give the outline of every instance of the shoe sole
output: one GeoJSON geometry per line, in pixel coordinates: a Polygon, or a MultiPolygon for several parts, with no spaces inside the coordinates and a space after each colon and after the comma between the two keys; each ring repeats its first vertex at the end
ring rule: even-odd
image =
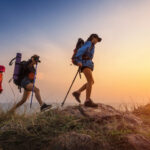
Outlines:
{"type": "Polygon", "coordinates": [[[52,108],[52,106],[49,106],[45,108],[40,111],[42,112],[46,111],[52,108]]]}

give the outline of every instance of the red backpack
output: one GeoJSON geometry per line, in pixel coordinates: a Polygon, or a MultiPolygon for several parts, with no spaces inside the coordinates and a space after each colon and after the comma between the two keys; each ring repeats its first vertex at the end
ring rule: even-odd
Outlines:
{"type": "Polygon", "coordinates": [[[3,74],[4,71],[5,73],[5,67],[0,65],[0,92],[1,94],[3,90],[2,87],[3,74]]]}

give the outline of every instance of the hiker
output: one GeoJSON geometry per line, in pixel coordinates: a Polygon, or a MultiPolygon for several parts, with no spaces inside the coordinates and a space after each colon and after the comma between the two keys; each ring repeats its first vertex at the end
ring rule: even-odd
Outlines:
{"type": "Polygon", "coordinates": [[[33,89],[33,85],[35,74],[36,71],[34,66],[38,63],[42,62],[39,60],[39,56],[37,55],[33,55],[29,60],[25,62],[26,61],[21,62],[24,64],[23,69],[23,76],[21,82],[21,87],[24,88],[24,91],[22,99],[18,103],[14,105],[12,109],[11,108],[10,112],[13,112],[19,107],[26,102],[29,97],[32,90],[32,88],[35,94],[35,96],[36,98],[41,107],[41,111],[43,111],[51,107],[51,105],[48,105],[42,101],[39,88],[38,89],[35,85],[33,89]]]}
{"type": "Polygon", "coordinates": [[[1,65],[0,66],[0,92],[1,94],[3,90],[2,86],[3,76],[3,72],[5,72],[5,67],[1,65]]]}
{"type": "Polygon", "coordinates": [[[91,94],[93,83],[94,85],[94,81],[93,77],[92,72],[94,68],[94,65],[92,61],[94,53],[94,51],[96,43],[101,42],[102,39],[96,34],[91,34],[89,38],[87,40],[83,46],[82,46],[77,50],[75,55],[73,56],[76,62],[76,65],[80,67],[81,71],[85,76],[87,81],[81,88],[74,92],[72,94],[79,103],[81,103],[80,96],[82,91],[86,90],[86,99],[84,103],[85,106],[88,107],[98,107],[98,104],[94,103],[91,98],[91,94]]]}

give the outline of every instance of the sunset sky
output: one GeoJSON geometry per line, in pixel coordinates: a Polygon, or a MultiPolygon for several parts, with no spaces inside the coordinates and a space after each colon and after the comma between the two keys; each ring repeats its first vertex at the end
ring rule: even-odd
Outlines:
{"type": "MultiPolygon", "coordinates": [[[[29,59],[31,55],[36,54],[40,55],[42,63],[38,67],[38,77],[36,82],[38,87],[41,89],[41,93],[43,100],[49,103],[54,102],[60,103],[63,99],[67,91],[76,72],[77,68],[71,64],[71,57],[78,38],[80,37],[86,40],[91,33],[96,33],[102,37],[103,41],[95,46],[95,55],[93,60],[95,64],[95,69],[93,73],[95,83],[93,87],[92,99],[97,102],[110,103],[144,103],[149,102],[150,94],[150,8],[150,0],[0,0],[0,65],[6,65],[6,72],[4,75],[4,85],[3,83],[4,93],[0,97],[0,102],[10,102],[14,100],[13,94],[7,81],[12,76],[13,68],[8,66],[8,62],[16,55],[16,52],[22,52],[24,60],[29,59]]],[[[71,91],[75,90],[85,82],[84,76],[82,74],[82,81],[78,77],[71,91]]],[[[15,99],[19,99],[21,95],[13,83],[10,84],[15,93],[15,99]]],[[[75,102],[70,93],[67,102],[75,102]]],[[[84,94],[81,100],[85,99],[84,94]]]]}

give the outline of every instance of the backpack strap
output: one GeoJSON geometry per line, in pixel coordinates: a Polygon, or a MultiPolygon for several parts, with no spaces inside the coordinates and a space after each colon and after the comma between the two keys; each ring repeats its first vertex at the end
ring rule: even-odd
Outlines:
{"type": "Polygon", "coordinates": [[[21,93],[22,93],[22,89],[21,91],[22,87],[20,86],[18,86],[18,88],[20,92],[21,93]]]}
{"type": "Polygon", "coordinates": [[[13,61],[16,60],[16,57],[14,58],[9,62],[9,66],[13,65],[13,61]]]}
{"type": "Polygon", "coordinates": [[[12,82],[13,78],[12,76],[11,79],[9,79],[8,83],[12,82]]]}
{"type": "Polygon", "coordinates": [[[95,44],[91,44],[91,45],[88,50],[91,51],[93,49],[94,45],[95,44]]]}

